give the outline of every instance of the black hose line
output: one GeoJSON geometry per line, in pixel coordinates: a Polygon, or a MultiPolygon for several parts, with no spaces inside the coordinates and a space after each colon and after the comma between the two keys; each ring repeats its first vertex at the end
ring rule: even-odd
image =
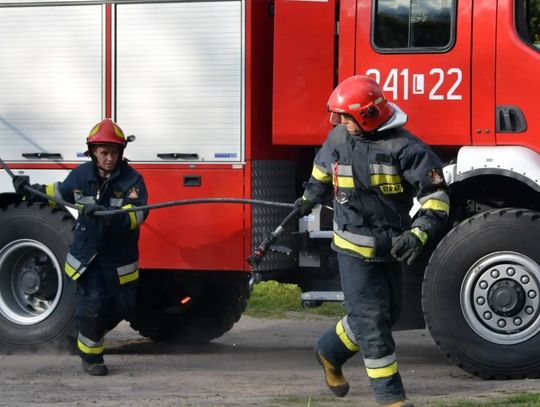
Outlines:
{"type": "Polygon", "coordinates": [[[222,203],[247,204],[267,206],[289,208],[294,208],[294,204],[251,199],[231,198],[201,198],[197,199],[191,199],[172,201],[123,209],[118,209],[103,211],[95,211],[96,216],[113,215],[128,212],[156,209],[175,206],[210,203],[222,203]]]}
{"type": "MultiPolygon", "coordinates": [[[[231,198],[200,198],[198,199],[190,199],[171,201],[147,205],[128,208],[99,211],[94,212],[93,215],[100,216],[107,216],[131,212],[156,209],[175,206],[198,204],[218,203],[239,204],[246,204],[288,208],[294,208],[294,204],[278,202],[251,199],[231,198]]],[[[48,195],[29,186],[24,186],[25,190],[39,197],[76,210],[80,212],[83,206],[69,203],[59,198],[48,195]]],[[[13,179],[15,175],[3,160],[0,157],[0,165],[5,169],[9,176],[13,179]]]]}

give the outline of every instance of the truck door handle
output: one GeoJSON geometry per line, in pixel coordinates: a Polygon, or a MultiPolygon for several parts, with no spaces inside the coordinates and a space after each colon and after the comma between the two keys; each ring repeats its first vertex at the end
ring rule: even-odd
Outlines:
{"type": "Polygon", "coordinates": [[[189,187],[200,187],[201,185],[201,176],[184,176],[184,186],[189,187]]]}
{"type": "Polygon", "coordinates": [[[23,158],[34,159],[62,159],[62,155],[59,153],[22,153],[23,158]]]}
{"type": "Polygon", "coordinates": [[[157,157],[163,159],[172,159],[191,160],[195,160],[199,159],[199,158],[198,154],[194,153],[159,153],[158,152],[157,157]]]}
{"type": "Polygon", "coordinates": [[[519,107],[513,106],[497,106],[496,111],[497,118],[496,123],[496,131],[504,133],[518,133],[523,132],[527,130],[527,126],[525,118],[523,113],[519,107]]]}

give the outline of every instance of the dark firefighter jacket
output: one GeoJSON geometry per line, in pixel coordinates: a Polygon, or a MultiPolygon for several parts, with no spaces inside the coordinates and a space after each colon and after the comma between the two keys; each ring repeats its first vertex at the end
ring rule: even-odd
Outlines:
{"type": "Polygon", "coordinates": [[[428,146],[401,127],[394,128],[380,132],[351,136],[343,124],[333,129],[315,158],[312,174],[304,192],[304,198],[319,204],[334,187],[334,220],[332,248],[336,251],[345,253],[368,260],[378,261],[390,259],[389,253],[393,242],[405,230],[419,227],[424,242],[430,237],[438,236],[444,227],[449,213],[449,198],[441,167],[441,162],[428,146]],[[416,195],[421,207],[413,223],[409,213],[416,195]]]}
{"type": "MultiPolygon", "coordinates": [[[[105,282],[110,290],[137,281],[139,276],[138,265],[138,250],[139,228],[148,215],[148,211],[137,211],[104,217],[82,216],[78,217],[74,233],[74,239],[67,256],[64,270],[75,281],[83,274],[92,261],[99,261],[105,282]]],[[[126,161],[122,161],[110,177],[101,182],[93,162],[83,164],[71,171],[64,181],[44,186],[46,193],[71,203],[82,205],[96,203],[110,209],[128,208],[147,204],[147,191],[142,176],[128,165],[126,161]]],[[[49,201],[50,206],[56,207],[56,202],[49,201]]]]}

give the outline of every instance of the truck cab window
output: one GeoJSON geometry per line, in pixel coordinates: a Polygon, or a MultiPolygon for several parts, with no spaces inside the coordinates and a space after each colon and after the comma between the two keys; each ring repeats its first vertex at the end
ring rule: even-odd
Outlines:
{"type": "Polygon", "coordinates": [[[426,51],[445,51],[451,47],[453,40],[453,33],[455,17],[455,0],[374,0],[374,19],[372,39],[374,47],[383,52],[400,52],[411,50],[426,49],[426,51]]]}
{"type": "Polygon", "coordinates": [[[527,43],[533,46],[535,49],[540,50],[540,0],[516,0],[516,11],[515,15],[516,21],[516,28],[521,38],[527,43]]]}

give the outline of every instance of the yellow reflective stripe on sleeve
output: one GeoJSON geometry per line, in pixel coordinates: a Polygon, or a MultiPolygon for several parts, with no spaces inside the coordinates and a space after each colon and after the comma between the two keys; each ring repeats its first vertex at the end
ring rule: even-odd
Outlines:
{"type": "Polygon", "coordinates": [[[98,355],[104,352],[104,347],[103,345],[94,347],[89,347],[86,345],[79,339],[78,342],[78,347],[83,353],[88,354],[98,355]]]}
{"type": "Polygon", "coordinates": [[[429,209],[433,210],[442,211],[448,214],[449,212],[449,204],[445,202],[435,199],[429,199],[420,207],[424,210],[429,209]]]}
{"type": "Polygon", "coordinates": [[[374,255],[374,247],[368,247],[356,245],[350,242],[339,236],[334,232],[333,237],[334,244],[338,247],[356,252],[366,258],[372,258],[374,255]]]}
{"type": "MultiPolygon", "coordinates": [[[[54,183],[52,184],[47,184],[45,188],[45,193],[50,196],[54,197],[56,196],[55,191],[55,185],[54,183]]],[[[49,200],[48,203],[51,208],[57,208],[58,206],[56,203],[56,202],[49,200]]]]}
{"type": "Polygon", "coordinates": [[[356,352],[360,350],[359,346],[354,343],[348,336],[342,322],[342,320],[339,320],[336,326],[336,333],[347,349],[353,352],[356,352]]]}
{"type": "Polygon", "coordinates": [[[119,280],[121,285],[137,280],[139,277],[139,271],[138,269],[133,272],[132,273],[120,276],[119,275],[119,280]]]}
{"type": "Polygon", "coordinates": [[[67,263],[65,263],[64,268],[65,273],[66,273],[71,279],[76,280],[80,277],[80,274],[71,266],[67,263]]]}
{"type": "Polygon", "coordinates": [[[374,186],[384,184],[398,184],[401,182],[401,178],[398,174],[393,175],[387,174],[374,174],[370,176],[371,184],[374,186]]]}
{"type": "Polygon", "coordinates": [[[397,361],[389,365],[384,367],[378,368],[366,368],[367,373],[370,378],[375,379],[390,377],[398,372],[398,368],[397,361]]]}
{"type": "MultiPolygon", "coordinates": [[[[139,224],[136,212],[127,212],[128,215],[130,220],[130,230],[134,230],[138,228],[139,224]]],[[[134,206],[130,204],[123,206],[122,209],[133,208],[134,206]]]]}
{"type": "Polygon", "coordinates": [[[355,186],[353,177],[344,177],[338,176],[337,179],[337,185],[335,179],[333,184],[341,188],[354,188],[354,186],[355,186]]]}
{"type": "Polygon", "coordinates": [[[138,225],[137,217],[136,216],[135,212],[128,212],[128,213],[130,220],[130,230],[134,230],[137,229],[138,225]]]}
{"type": "Polygon", "coordinates": [[[315,163],[313,166],[312,174],[311,175],[317,180],[326,183],[328,183],[332,181],[332,175],[328,174],[327,174],[320,169],[315,163]]]}

